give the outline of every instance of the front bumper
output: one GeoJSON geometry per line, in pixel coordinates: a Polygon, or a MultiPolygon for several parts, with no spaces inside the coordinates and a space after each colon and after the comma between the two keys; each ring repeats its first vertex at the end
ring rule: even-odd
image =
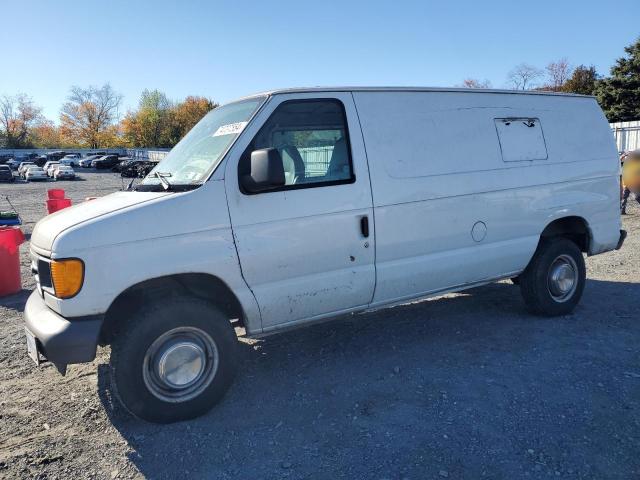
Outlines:
{"type": "Polygon", "coordinates": [[[68,320],[59,315],[48,307],[37,290],[30,295],[24,310],[24,316],[27,329],[36,337],[38,350],[49,360],[57,365],[65,365],[92,361],[95,357],[100,330],[103,322],[103,316],[101,315],[68,320]]]}

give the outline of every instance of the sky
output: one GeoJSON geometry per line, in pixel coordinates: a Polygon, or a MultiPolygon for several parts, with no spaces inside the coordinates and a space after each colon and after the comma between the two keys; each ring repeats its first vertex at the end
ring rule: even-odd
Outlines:
{"type": "Polygon", "coordinates": [[[72,86],[101,85],[108,82],[124,96],[120,115],[136,105],[143,89],[159,89],[176,101],[188,95],[203,95],[221,103],[249,94],[281,87],[354,85],[385,86],[456,86],[469,77],[489,80],[494,88],[507,87],[507,73],[522,61],[540,67],[565,56],[572,65],[594,65],[599,73],[608,74],[611,66],[640,35],[640,0],[619,0],[611,3],[593,0],[480,1],[476,0],[314,1],[237,1],[0,0],[0,46],[0,95],[28,94],[54,122],[72,86]]]}

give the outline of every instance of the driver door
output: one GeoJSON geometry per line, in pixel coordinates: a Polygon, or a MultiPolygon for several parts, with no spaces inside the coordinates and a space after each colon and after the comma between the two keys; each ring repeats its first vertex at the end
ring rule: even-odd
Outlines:
{"type": "Polygon", "coordinates": [[[368,169],[361,133],[351,93],[280,95],[273,96],[236,144],[226,165],[225,182],[233,231],[243,275],[259,304],[264,330],[347,311],[368,305],[372,300],[375,282],[373,211],[368,169]],[[257,193],[243,192],[238,178],[248,172],[251,151],[263,148],[277,148],[281,156],[285,173],[285,186],[257,193]]]}

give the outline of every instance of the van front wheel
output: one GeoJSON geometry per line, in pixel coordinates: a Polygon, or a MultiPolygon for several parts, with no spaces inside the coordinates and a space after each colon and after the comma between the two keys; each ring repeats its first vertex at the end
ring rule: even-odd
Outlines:
{"type": "Polygon", "coordinates": [[[532,313],[548,316],[557,316],[571,313],[581,298],[586,280],[586,272],[584,259],[580,250],[575,243],[565,238],[559,237],[548,239],[542,239],[534,256],[525,270],[519,277],[521,292],[527,307],[532,313]]]}
{"type": "Polygon", "coordinates": [[[228,319],[210,303],[196,299],[159,301],[152,306],[132,315],[113,340],[110,363],[112,388],[116,396],[127,410],[135,416],[151,422],[168,423],[190,419],[204,414],[220,400],[231,384],[236,370],[236,357],[237,337],[228,319]]]}

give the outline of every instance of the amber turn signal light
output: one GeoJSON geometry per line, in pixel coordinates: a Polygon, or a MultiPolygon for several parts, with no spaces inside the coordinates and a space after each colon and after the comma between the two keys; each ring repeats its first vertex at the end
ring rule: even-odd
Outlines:
{"type": "Polygon", "coordinates": [[[84,274],[84,265],[82,261],[78,259],[66,259],[64,260],[55,260],[51,262],[51,275],[56,297],[64,299],[70,298],[76,295],[82,287],[84,274]]]}

